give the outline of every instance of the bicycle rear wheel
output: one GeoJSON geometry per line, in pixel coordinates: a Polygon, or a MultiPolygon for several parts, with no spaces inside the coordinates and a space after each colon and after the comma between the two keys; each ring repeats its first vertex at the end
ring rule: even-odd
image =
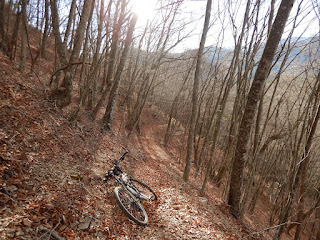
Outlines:
{"type": "Polygon", "coordinates": [[[138,224],[143,226],[147,225],[148,219],[147,213],[141,203],[130,193],[126,190],[125,190],[121,187],[116,187],[114,190],[115,197],[118,204],[125,214],[132,220],[138,224]]]}
{"type": "Polygon", "coordinates": [[[144,183],[136,179],[132,178],[130,178],[130,183],[137,192],[138,192],[137,197],[143,200],[149,200],[153,201],[157,200],[157,196],[153,190],[148,186],[144,183]]]}

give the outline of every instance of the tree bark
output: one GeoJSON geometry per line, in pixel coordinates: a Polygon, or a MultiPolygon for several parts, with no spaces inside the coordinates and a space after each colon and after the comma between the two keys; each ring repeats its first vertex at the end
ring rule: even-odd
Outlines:
{"type": "Polygon", "coordinates": [[[103,86],[106,85],[102,92],[102,94],[91,114],[93,119],[95,119],[96,118],[99,111],[103,105],[112,84],[114,72],[114,66],[116,61],[116,57],[119,47],[118,45],[120,36],[121,27],[123,23],[125,15],[125,7],[124,2],[121,8],[120,15],[118,19],[118,4],[116,13],[114,17],[114,22],[115,26],[113,30],[112,39],[110,50],[109,60],[107,69],[106,78],[103,80],[104,82],[103,86]]]}
{"type": "Polygon", "coordinates": [[[76,5],[76,0],[72,0],[72,1],[69,14],[68,21],[65,33],[64,38],[63,44],[66,50],[68,39],[70,34],[72,21],[74,21],[76,5]]]}
{"type": "Polygon", "coordinates": [[[137,21],[137,15],[134,14],[131,20],[128,31],[127,36],[125,41],[125,45],[116,74],[115,73],[114,83],[110,92],[108,103],[106,110],[106,112],[103,118],[104,128],[107,130],[111,130],[113,121],[116,102],[120,84],[121,76],[123,70],[132,41],[133,32],[137,21]]]}
{"type": "Polygon", "coordinates": [[[231,173],[230,190],[229,189],[228,203],[231,207],[232,214],[237,218],[241,218],[240,214],[241,210],[240,204],[241,202],[243,177],[244,173],[245,156],[247,149],[247,145],[249,141],[250,134],[256,111],[258,102],[261,97],[263,86],[268,76],[273,59],[275,55],[275,52],[279,43],[292,7],[294,0],[282,0],[275,20],[273,25],[261,58],[248,95],[245,110],[239,128],[235,153],[233,160],[233,164],[231,173]]]}
{"type": "Polygon", "coordinates": [[[1,36],[0,44],[0,48],[5,52],[6,52],[7,44],[7,39],[5,31],[5,0],[0,0],[0,38],[1,36]]]}
{"type": "Polygon", "coordinates": [[[100,0],[100,11],[99,15],[97,14],[98,23],[98,27],[97,40],[95,46],[95,52],[93,57],[92,64],[89,72],[93,74],[92,79],[93,80],[88,81],[88,84],[87,88],[89,88],[87,100],[86,110],[90,110],[91,111],[93,107],[93,103],[95,99],[97,91],[98,77],[98,71],[96,70],[99,59],[102,40],[102,31],[105,20],[104,5],[104,0],[100,0]]]}
{"type": "MultiPolygon", "coordinates": [[[[61,108],[68,106],[71,103],[73,91],[73,80],[75,72],[76,66],[74,62],[78,61],[79,56],[82,45],[84,34],[87,24],[91,9],[92,5],[92,0],[85,0],[84,3],[79,23],[76,32],[73,49],[70,58],[69,63],[70,67],[69,67],[64,71],[65,75],[62,83],[59,87],[59,91],[57,91],[53,94],[52,98],[57,101],[57,105],[61,108]]],[[[65,52],[64,46],[61,40],[59,32],[58,12],[57,10],[55,1],[51,0],[51,5],[54,12],[54,19],[53,24],[55,33],[55,37],[58,44],[57,48],[58,50],[61,61],[65,64],[66,63],[65,52]]]]}
{"type": "Polygon", "coordinates": [[[21,44],[20,61],[19,70],[24,73],[26,61],[27,47],[27,37],[26,33],[27,29],[27,15],[26,10],[27,4],[27,0],[22,0],[21,3],[21,24],[21,40],[22,38],[21,44]]]}
{"type": "Polygon", "coordinates": [[[15,57],[15,53],[14,48],[16,48],[18,38],[20,22],[21,18],[21,10],[19,10],[16,15],[16,17],[14,25],[13,32],[11,37],[10,42],[8,45],[7,52],[8,57],[9,55],[10,60],[13,60],[15,57]]]}
{"type": "Polygon", "coordinates": [[[59,17],[57,5],[57,2],[54,0],[50,0],[51,10],[52,19],[53,33],[54,33],[56,50],[57,50],[60,63],[65,66],[66,64],[67,66],[68,62],[66,56],[65,49],[63,43],[61,39],[61,36],[59,28],[59,21],[60,23],[59,17]]]}
{"type": "Polygon", "coordinates": [[[82,64],[78,83],[78,87],[80,95],[78,103],[78,105],[69,118],[72,121],[76,121],[78,117],[78,115],[83,104],[88,91],[89,91],[89,86],[88,82],[90,82],[92,77],[92,74],[87,74],[89,75],[85,76],[86,74],[85,73],[87,69],[86,63],[88,60],[88,55],[90,55],[88,48],[89,48],[89,41],[91,25],[94,7],[94,4],[95,0],[92,3],[91,11],[89,17],[88,21],[88,25],[86,29],[85,37],[83,47],[81,58],[82,58],[82,64]]]}
{"type": "Polygon", "coordinates": [[[207,0],[206,10],[205,17],[204,25],[202,34],[199,49],[197,55],[197,59],[195,72],[193,88],[192,103],[192,109],[190,125],[189,130],[187,146],[186,163],[184,170],[183,177],[184,181],[188,181],[191,169],[191,165],[193,156],[194,141],[196,124],[196,118],[198,110],[198,95],[200,78],[201,66],[204,48],[208,30],[209,29],[209,25],[211,12],[212,0],[207,0]]]}
{"type": "MultiPolygon", "coordinates": [[[[314,104],[318,105],[317,111],[315,116],[311,124],[310,128],[310,132],[308,136],[304,151],[301,162],[300,163],[297,175],[298,180],[296,180],[300,182],[299,191],[299,198],[300,200],[298,206],[298,218],[297,222],[302,223],[297,225],[295,236],[294,240],[298,240],[300,237],[302,230],[305,212],[304,211],[304,206],[306,201],[307,181],[307,176],[308,168],[310,160],[310,153],[313,140],[317,127],[319,121],[320,113],[320,104],[317,100],[314,104]]],[[[317,92],[314,94],[319,94],[320,92],[320,73],[318,73],[317,82],[319,83],[317,88],[317,92]]]]}
{"type": "Polygon", "coordinates": [[[40,51],[40,57],[45,58],[46,58],[46,45],[48,37],[49,27],[49,0],[45,0],[45,11],[44,15],[45,19],[45,25],[43,34],[42,39],[40,51]]]}
{"type": "Polygon", "coordinates": [[[184,78],[183,83],[178,91],[177,95],[175,97],[171,106],[171,108],[168,123],[166,133],[164,139],[164,146],[166,147],[170,137],[171,133],[172,129],[171,131],[172,120],[176,114],[178,106],[178,100],[185,86],[190,74],[194,67],[195,60],[193,60],[191,65],[185,77],[184,78]]]}

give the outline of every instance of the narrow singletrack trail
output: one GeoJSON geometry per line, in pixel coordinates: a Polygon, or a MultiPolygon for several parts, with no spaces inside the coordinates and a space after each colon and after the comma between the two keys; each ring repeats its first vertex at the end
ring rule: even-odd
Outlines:
{"type": "MultiPolygon", "coordinates": [[[[166,150],[159,140],[159,132],[165,131],[165,125],[160,125],[155,121],[148,121],[148,125],[143,129],[140,136],[135,135],[130,137],[131,144],[140,154],[141,158],[137,157],[130,158],[130,153],[127,162],[131,174],[136,178],[148,184],[157,194],[159,198],[156,203],[145,204],[149,217],[149,224],[145,227],[136,227],[126,230],[127,234],[121,239],[241,239],[233,233],[239,229],[233,226],[226,226],[223,221],[229,222],[219,209],[219,206],[224,204],[222,200],[218,197],[214,203],[207,198],[199,194],[199,189],[195,183],[185,183],[182,179],[182,166],[168,150],[166,150]]],[[[126,224],[131,220],[126,220],[122,224],[126,224]]]]}
{"type": "Polygon", "coordinates": [[[130,175],[142,181],[152,188],[158,196],[158,201],[149,203],[143,202],[149,217],[148,225],[144,227],[139,226],[132,221],[121,211],[114,198],[113,193],[114,185],[112,181],[104,185],[98,183],[90,190],[100,196],[105,196],[105,201],[100,203],[107,218],[110,234],[109,239],[209,239],[226,240],[247,239],[249,233],[246,228],[231,216],[227,204],[220,198],[220,194],[213,184],[209,184],[205,195],[200,195],[201,177],[197,179],[190,177],[190,182],[184,182],[182,178],[183,164],[161,143],[166,127],[165,117],[155,118],[154,109],[148,107],[143,117],[143,128],[140,134],[132,134],[128,139],[126,133],[109,133],[103,137],[100,147],[96,153],[95,160],[91,167],[92,172],[101,177],[112,165],[112,161],[121,156],[125,149],[129,150],[129,154],[120,165],[122,169],[130,175]]]}

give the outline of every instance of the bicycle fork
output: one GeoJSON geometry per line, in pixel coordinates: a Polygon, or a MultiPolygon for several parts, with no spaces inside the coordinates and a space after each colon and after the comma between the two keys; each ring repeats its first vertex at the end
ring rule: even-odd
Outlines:
{"type": "Polygon", "coordinates": [[[136,191],[135,189],[129,186],[127,186],[127,188],[133,195],[139,199],[146,200],[150,200],[150,197],[148,197],[141,193],[136,191]]]}

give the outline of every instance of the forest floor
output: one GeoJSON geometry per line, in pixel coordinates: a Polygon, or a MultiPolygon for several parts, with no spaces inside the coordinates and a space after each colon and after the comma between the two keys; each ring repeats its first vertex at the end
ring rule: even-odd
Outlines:
{"type": "Polygon", "coordinates": [[[192,179],[186,184],[182,179],[183,163],[161,144],[166,126],[166,117],[152,105],[147,105],[141,119],[141,134],[133,133],[128,139],[127,132],[123,129],[124,111],[117,111],[113,132],[102,132],[99,122],[94,123],[84,113],[79,119],[76,124],[69,122],[67,118],[69,109],[59,110],[48,99],[37,78],[27,74],[21,74],[13,63],[0,53],[0,211],[0,239],[227,239],[270,239],[257,233],[253,227],[243,225],[231,215],[227,204],[220,198],[221,194],[213,184],[208,184],[206,194],[200,196],[201,181],[192,179]],[[126,149],[130,153],[121,164],[122,168],[131,175],[147,184],[156,191],[159,199],[154,203],[145,203],[150,222],[145,227],[139,226],[127,218],[116,203],[113,193],[114,185],[113,180],[106,183],[102,181],[103,174],[111,167],[113,161],[121,156],[126,149]]]}

